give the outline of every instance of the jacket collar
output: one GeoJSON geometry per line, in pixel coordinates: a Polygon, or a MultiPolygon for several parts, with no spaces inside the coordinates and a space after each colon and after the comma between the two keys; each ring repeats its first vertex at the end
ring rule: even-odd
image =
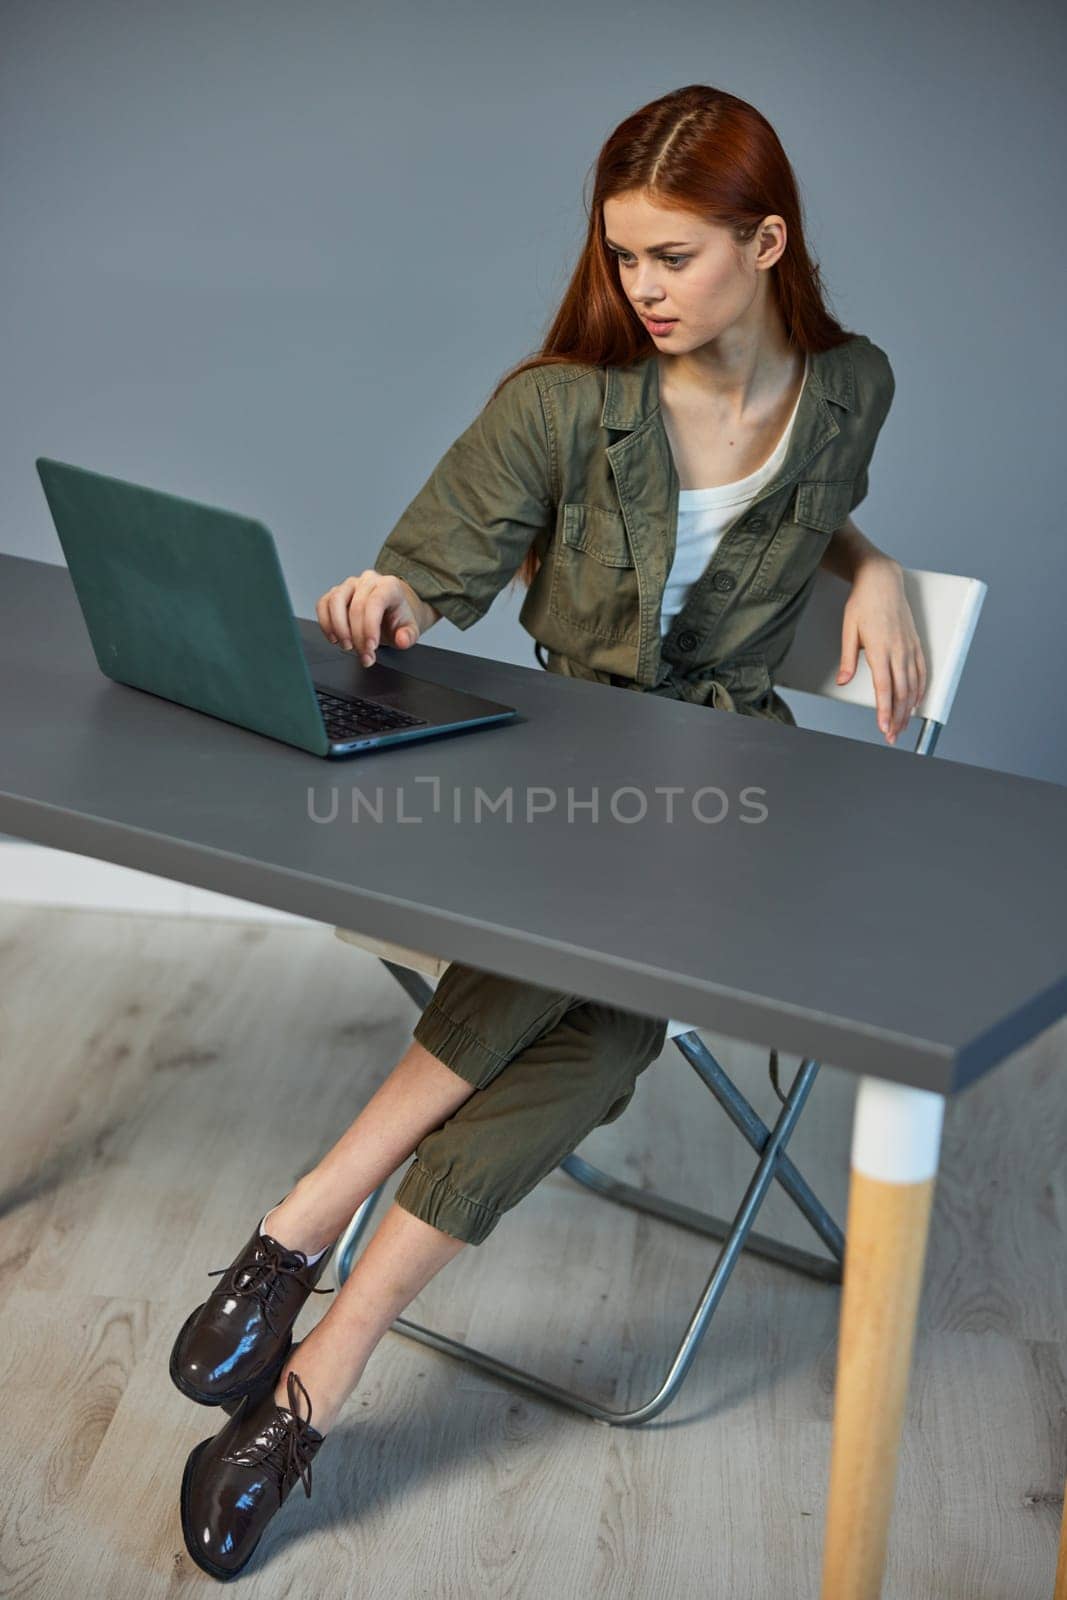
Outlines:
{"type": "MultiPolygon", "coordinates": [[[[638,427],[659,409],[659,372],[657,352],[653,351],[635,363],[607,366],[604,399],[601,418],[602,427],[627,431],[638,427]]],[[[825,351],[810,353],[808,386],[822,397],[850,411],[855,410],[856,398],[851,341],[825,351]]]]}

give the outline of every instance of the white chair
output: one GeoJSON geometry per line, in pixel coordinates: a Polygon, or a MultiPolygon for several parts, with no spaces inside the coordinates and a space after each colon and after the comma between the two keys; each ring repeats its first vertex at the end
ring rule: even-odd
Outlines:
{"type": "MultiPolygon", "coordinates": [[[[632,1425],[646,1421],[664,1410],[678,1392],[742,1249],[826,1282],[841,1284],[845,1241],[842,1233],[784,1151],[817,1074],[819,1063],[804,1059],[788,1094],[783,1094],[777,1080],[777,1051],[771,1051],[771,1077],[783,1109],[770,1130],[707,1049],[694,1025],[670,1018],[666,1032],[761,1159],[735,1217],[730,1222],[612,1178],[574,1152],[560,1163],[561,1169],[588,1189],[722,1242],[718,1258],[661,1386],[644,1405],[626,1412],[612,1410],[400,1316],[391,1327],[527,1389],[608,1423],[632,1425]],[[753,1231],[752,1224],[772,1181],[780,1182],[830,1252],[829,1258],[800,1250],[753,1231]]],[[[927,684],[915,714],[923,719],[912,753],[930,755],[948,719],[988,587],[980,579],[905,568],[904,584],[926,661],[927,684]]],[[[840,657],[842,614],[850,586],[820,568],[789,653],[777,674],[776,685],[874,709],[877,699],[866,655],[861,651],[853,678],[844,686],[835,683],[840,657]]],[[[336,936],[379,957],[421,1011],[429,998],[450,960],[338,926],[336,936]]],[[[340,1241],[334,1259],[337,1286],[345,1281],[384,1184],[360,1206],[340,1241]]]]}

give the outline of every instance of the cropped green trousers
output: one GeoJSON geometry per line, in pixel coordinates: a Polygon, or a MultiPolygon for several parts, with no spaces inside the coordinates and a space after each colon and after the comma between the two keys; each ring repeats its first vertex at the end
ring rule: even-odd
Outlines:
{"type": "Polygon", "coordinates": [[[393,1197],[397,1204],[442,1231],[472,1244],[482,1243],[506,1211],[524,1197],[597,1126],[617,1120],[632,1099],[638,1075],[663,1052],[668,1019],[649,1018],[570,994],[450,963],[414,1027],[414,1039],[476,1089],[444,1123],[423,1137],[393,1197]]]}

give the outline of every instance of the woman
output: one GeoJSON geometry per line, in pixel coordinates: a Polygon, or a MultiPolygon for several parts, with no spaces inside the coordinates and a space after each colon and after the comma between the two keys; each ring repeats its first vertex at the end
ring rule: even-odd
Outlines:
{"type": "MultiPolygon", "coordinates": [[[[872,669],[884,737],[892,744],[925,690],[925,668],[897,562],[875,549],[851,521],[895,384],[885,352],[831,317],[806,250],[795,178],[773,129],[750,104],[697,84],[650,103],[621,124],[599,154],[587,242],[541,353],[511,372],[414,498],[368,570],[330,589],[317,603],[324,634],[371,665],[380,642],[408,650],[442,613],[463,629],[477,621],[509,578],[527,586],[520,618],[550,671],[793,723],[772,683],[821,564],[848,581],[839,682],[852,675],[861,644],[872,669]]],[[[311,1462],[385,1330],[464,1243],[481,1244],[501,1218],[597,1126],[619,1117],[633,1095],[637,1076],[662,1052],[667,1022],[451,963],[415,1027],[412,1045],[337,1145],[263,1218],[210,1297],[187,1318],[171,1353],[172,1378],[191,1399],[232,1409],[231,1420],[190,1454],[182,1486],[182,1527],[193,1559],[220,1579],[239,1572],[299,1475],[311,1495],[311,1462]],[[297,1348],[290,1329],[358,1205],[414,1151],[416,1156],[333,1306],[297,1348]]]]}

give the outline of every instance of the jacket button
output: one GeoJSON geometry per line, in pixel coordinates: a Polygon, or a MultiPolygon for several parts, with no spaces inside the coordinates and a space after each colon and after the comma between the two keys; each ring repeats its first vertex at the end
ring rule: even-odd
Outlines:
{"type": "Polygon", "coordinates": [[[749,519],[748,527],[758,532],[764,528],[766,520],[764,516],[760,515],[755,515],[749,519]]]}
{"type": "Polygon", "coordinates": [[[713,578],[713,586],[717,591],[725,593],[733,590],[737,581],[732,574],[724,571],[718,571],[713,578]]]}
{"type": "Polygon", "coordinates": [[[695,648],[698,642],[697,636],[693,633],[689,631],[684,631],[678,637],[677,642],[678,648],[684,651],[689,651],[695,648]]]}

